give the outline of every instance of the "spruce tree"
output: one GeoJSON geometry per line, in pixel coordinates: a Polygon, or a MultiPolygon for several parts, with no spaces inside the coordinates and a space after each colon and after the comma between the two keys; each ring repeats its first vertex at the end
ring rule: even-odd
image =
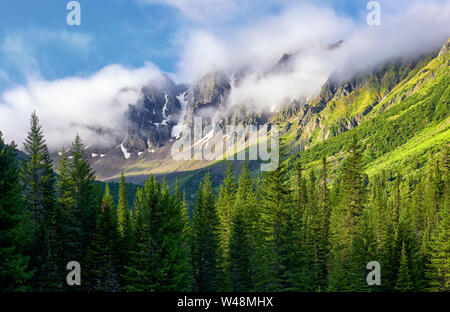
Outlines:
{"type": "Polygon", "coordinates": [[[329,237],[330,215],[331,211],[330,204],[330,192],[328,186],[328,166],[326,157],[323,157],[322,162],[322,173],[319,186],[319,203],[317,245],[317,278],[316,283],[318,287],[318,290],[325,290],[328,283],[327,279],[329,248],[329,237]]]}
{"type": "Polygon", "coordinates": [[[136,246],[132,252],[130,264],[125,268],[129,271],[125,274],[126,291],[145,291],[149,292],[160,291],[187,291],[190,284],[188,253],[184,235],[186,222],[178,191],[175,196],[170,195],[169,189],[165,182],[161,186],[151,174],[145,185],[144,190],[139,190],[136,195],[135,206],[135,236],[136,246]]]}
{"type": "Polygon", "coordinates": [[[78,134],[71,146],[71,161],[69,165],[70,176],[74,202],[74,209],[75,219],[79,221],[81,225],[81,241],[79,242],[81,248],[73,253],[75,258],[74,260],[82,258],[89,246],[89,242],[95,230],[96,210],[96,199],[94,185],[95,176],[84,154],[84,147],[78,134]]]}
{"type": "Polygon", "coordinates": [[[292,239],[293,230],[292,217],[292,204],[291,191],[289,187],[289,179],[287,173],[286,163],[280,162],[278,168],[265,174],[261,188],[261,212],[260,223],[262,236],[258,243],[257,257],[261,260],[258,268],[256,286],[259,291],[279,291],[283,289],[285,281],[289,279],[292,268],[288,263],[292,258],[290,252],[293,252],[292,239]]]}
{"type": "Polygon", "coordinates": [[[308,187],[307,179],[304,178],[304,169],[300,163],[295,166],[295,178],[293,192],[294,201],[289,212],[288,221],[286,222],[288,238],[288,249],[287,266],[291,268],[285,275],[285,285],[289,291],[313,291],[314,274],[315,250],[315,236],[313,222],[316,221],[313,215],[317,207],[313,207],[316,203],[315,198],[316,192],[312,189],[315,187],[312,173],[310,176],[310,187],[308,187]]]}
{"type": "Polygon", "coordinates": [[[427,275],[430,280],[429,290],[434,291],[450,291],[450,177],[449,170],[450,166],[449,161],[449,148],[444,150],[443,165],[444,191],[439,213],[438,226],[434,232],[432,241],[430,245],[430,261],[427,268],[427,275]]]}
{"type": "Polygon", "coordinates": [[[194,290],[202,292],[209,291],[216,291],[220,289],[222,285],[218,285],[219,270],[218,269],[219,265],[218,261],[219,257],[219,218],[216,211],[215,200],[213,192],[209,173],[207,173],[203,182],[199,187],[191,227],[191,243],[192,265],[194,281],[194,290]]]}
{"type": "Polygon", "coordinates": [[[227,260],[227,256],[229,251],[229,247],[231,227],[236,189],[233,174],[231,167],[231,164],[228,160],[225,177],[220,187],[219,193],[216,205],[219,219],[220,241],[220,263],[222,264],[220,273],[222,281],[221,282],[224,291],[228,291],[232,289],[230,275],[229,264],[227,260]]]}
{"type": "Polygon", "coordinates": [[[231,234],[229,244],[228,258],[229,264],[228,268],[231,274],[232,288],[233,291],[241,292],[250,291],[252,286],[251,273],[250,247],[248,237],[248,229],[242,209],[238,209],[232,216],[231,229],[231,234]]]}
{"type": "Polygon", "coordinates": [[[164,230],[164,220],[162,217],[164,207],[161,206],[161,188],[154,177],[151,174],[145,183],[144,189],[136,194],[136,199],[135,204],[136,208],[136,225],[135,223],[136,246],[133,252],[131,263],[126,267],[127,271],[125,278],[127,282],[126,291],[136,291],[153,292],[158,290],[165,273],[162,269],[161,264],[162,259],[161,255],[162,251],[161,246],[161,237],[164,230]]]}
{"type": "Polygon", "coordinates": [[[55,176],[53,169],[52,162],[36,112],[32,112],[30,123],[30,129],[24,143],[24,152],[26,157],[26,161],[21,163],[21,181],[24,187],[24,194],[26,205],[31,217],[30,221],[34,229],[34,240],[32,252],[32,265],[39,269],[34,276],[34,286],[38,290],[49,290],[55,287],[55,279],[57,275],[57,256],[56,252],[58,248],[57,225],[56,221],[57,215],[56,207],[55,176]]]}
{"type": "Polygon", "coordinates": [[[132,246],[130,246],[129,262],[124,263],[124,267],[125,273],[123,273],[123,278],[125,282],[124,290],[133,292],[140,291],[144,291],[143,287],[146,261],[145,249],[144,224],[144,202],[145,204],[144,192],[142,188],[138,188],[135,197],[133,204],[134,208],[133,222],[132,224],[134,241],[132,246]]]}
{"type": "Polygon", "coordinates": [[[1,132],[0,133],[0,291],[25,291],[30,289],[29,282],[34,272],[29,269],[29,257],[23,253],[24,249],[21,243],[27,234],[23,230],[23,223],[26,222],[26,215],[24,203],[22,197],[22,188],[19,182],[19,170],[17,164],[17,152],[14,143],[10,145],[6,145],[3,140],[1,132]]]}
{"type": "Polygon", "coordinates": [[[227,260],[230,265],[229,269],[231,274],[232,288],[233,291],[248,291],[252,290],[254,286],[255,246],[256,240],[255,229],[258,218],[257,203],[256,196],[253,189],[253,184],[251,178],[248,173],[247,167],[247,163],[245,162],[242,169],[242,172],[239,178],[239,185],[236,194],[233,210],[233,214],[231,222],[230,237],[230,245],[227,260]]]}
{"type": "Polygon", "coordinates": [[[386,183],[384,176],[378,176],[375,182],[372,201],[376,215],[376,223],[375,227],[377,244],[377,258],[379,259],[379,263],[383,266],[383,282],[381,286],[383,290],[390,290],[395,286],[396,278],[396,269],[397,265],[396,252],[397,247],[395,241],[396,225],[397,221],[392,209],[389,209],[387,199],[387,195],[385,187],[382,185],[386,183]]]}
{"type": "Polygon", "coordinates": [[[395,290],[403,292],[408,292],[413,290],[413,286],[412,279],[410,273],[408,261],[408,257],[404,245],[401,250],[401,258],[398,276],[396,285],[395,286],[395,290]]]}
{"type": "Polygon", "coordinates": [[[329,290],[334,291],[347,291],[351,290],[350,274],[351,270],[353,243],[354,236],[357,230],[359,219],[364,210],[366,199],[366,193],[362,163],[362,152],[355,136],[353,139],[349,154],[344,162],[342,170],[342,176],[338,183],[338,201],[333,208],[330,219],[330,263],[329,280],[330,278],[329,290]]]}
{"type": "Polygon", "coordinates": [[[167,269],[167,277],[162,290],[169,291],[185,291],[189,290],[192,283],[190,271],[188,238],[186,234],[186,230],[188,223],[186,212],[186,206],[182,203],[179,190],[178,182],[177,182],[174,194],[171,198],[167,187],[162,195],[168,198],[167,230],[165,234],[165,241],[164,243],[167,249],[166,260],[170,266],[167,269]]]}
{"type": "Polygon", "coordinates": [[[60,280],[64,281],[66,272],[65,268],[68,262],[73,261],[79,261],[79,252],[82,248],[82,232],[81,221],[75,209],[74,186],[70,169],[70,161],[68,158],[65,148],[63,147],[57,169],[58,176],[56,188],[58,196],[57,199],[57,208],[59,212],[58,222],[60,231],[59,252],[59,267],[61,267],[63,271],[60,275],[60,280]]]}
{"type": "Polygon", "coordinates": [[[125,179],[123,171],[122,171],[120,180],[119,189],[118,207],[117,211],[118,219],[118,227],[120,234],[120,246],[119,250],[120,256],[120,271],[121,275],[124,275],[126,271],[125,266],[128,265],[131,259],[131,255],[132,249],[134,245],[134,236],[132,222],[132,212],[129,208],[127,199],[125,179]]]}
{"type": "Polygon", "coordinates": [[[86,276],[88,289],[92,291],[111,292],[117,292],[121,290],[120,284],[119,265],[119,255],[120,233],[118,227],[116,206],[109,189],[108,184],[106,184],[104,194],[98,214],[96,216],[96,229],[92,239],[91,244],[85,259],[87,275],[86,276]]]}
{"type": "Polygon", "coordinates": [[[119,230],[122,236],[124,233],[126,225],[125,219],[127,218],[128,214],[128,209],[129,211],[126,195],[126,187],[124,173],[122,170],[121,174],[119,188],[118,210],[118,216],[119,230]]]}

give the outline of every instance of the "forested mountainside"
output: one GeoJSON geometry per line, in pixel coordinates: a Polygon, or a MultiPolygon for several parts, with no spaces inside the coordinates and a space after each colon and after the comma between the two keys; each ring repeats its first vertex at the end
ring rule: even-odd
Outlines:
{"type": "MultiPolygon", "coordinates": [[[[229,125],[248,125],[275,124],[280,126],[283,136],[289,143],[289,152],[293,158],[300,157],[307,168],[317,166],[322,156],[330,157],[331,164],[341,162],[349,146],[350,138],[354,133],[368,144],[369,151],[364,161],[371,175],[379,170],[403,166],[408,171],[406,164],[420,168],[425,163],[427,150],[439,148],[448,137],[447,117],[448,107],[448,42],[441,50],[428,55],[391,60],[374,68],[369,72],[355,73],[351,79],[344,79],[338,74],[332,75],[316,97],[293,99],[272,112],[251,110],[243,106],[227,107],[227,100],[231,91],[246,75],[245,70],[231,76],[218,72],[208,74],[190,86],[176,85],[168,77],[164,87],[147,86],[142,91],[142,100],[130,106],[128,132],[124,138],[118,138],[116,145],[106,148],[87,143],[86,156],[96,172],[97,179],[104,181],[118,181],[122,170],[130,181],[142,185],[151,171],[161,182],[163,175],[172,187],[178,178],[181,189],[193,194],[192,186],[197,184],[207,169],[211,172],[213,183],[216,189],[225,169],[225,162],[202,160],[176,161],[170,155],[171,147],[183,131],[191,130],[194,116],[202,116],[204,124],[229,125]]],[[[288,68],[291,57],[286,53],[266,75],[288,68]]],[[[255,174],[258,163],[249,163],[250,170],[255,174]]],[[[238,171],[243,162],[233,162],[233,168],[238,171]]],[[[204,145],[208,144],[208,139],[200,138],[204,145]]],[[[338,49],[345,42],[341,42],[333,48],[338,49]]],[[[55,155],[55,164],[59,156],[55,155]]]]}
{"type": "MultiPolygon", "coordinates": [[[[293,156],[305,164],[319,161],[322,156],[331,157],[331,162],[340,162],[350,144],[353,135],[363,144],[365,153],[364,162],[367,173],[371,176],[383,170],[398,170],[406,174],[414,174],[420,170],[428,158],[429,152],[439,152],[450,140],[449,121],[450,78],[449,73],[449,42],[447,42],[435,58],[426,57],[415,62],[400,62],[384,66],[364,82],[362,87],[350,92],[338,92],[348,85],[335,88],[336,91],[322,110],[312,118],[294,118],[284,123],[289,129],[286,134],[290,141],[303,146],[306,150],[293,156]],[[301,128],[298,124],[305,124],[301,128]]],[[[323,97],[322,94],[311,107],[317,107],[323,97]]],[[[327,84],[323,90],[330,89],[327,84]]]]}
{"type": "MultiPolygon", "coordinates": [[[[270,122],[279,125],[283,138],[287,144],[288,161],[291,166],[298,161],[307,169],[320,167],[322,157],[327,157],[332,175],[345,158],[350,146],[352,137],[356,136],[364,150],[363,164],[368,175],[373,176],[385,170],[394,170],[406,175],[416,176],[422,174],[430,153],[440,152],[450,141],[449,116],[450,91],[449,86],[449,50],[450,40],[441,49],[433,54],[412,59],[393,60],[374,69],[372,73],[361,73],[351,80],[339,82],[333,77],[325,84],[317,97],[300,101],[295,100],[281,108],[270,122]]],[[[213,181],[220,181],[226,166],[224,161],[219,161],[201,170],[172,175],[179,179],[181,187],[193,191],[189,186],[199,181],[206,170],[210,170],[213,181]]],[[[258,166],[254,161],[249,164],[251,173],[256,176],[258,166]]],[[[243,163],[236,160],[233,164],[233,169],[239,171],[243,163]]]]}
{"type": "Polygon", "coordinates": [[[450,150],[449,111],[450,92],[449,76],[450,40],[437,54],[416,60],[394,61],[375,70],[368,76],[337,84],[331,78],[317,98],[295,103],[279,113],[272,122],[283,126],[282,159],[277,169],[263,174],[255,174],[255,167],[222,161],[211,164],[202,171],[183,173],[175,187],[148,174],[143,187],[138,188],[131,205],[125,175],[120,176],[118,200],[114,199],[108,186],[103,189],[95,183],[95,173],[81,139],[77,135],[69,151],[62,150],[55,170],[37,114],[32,115],[29,132],[19,162],[15,144],[7,144],[0,138],[0,290],[66,291],[75,289],[66,283],[66,266],[69,261],[78,261],[82,267],[82,284],[74,288],[85,291],[440,291],[450,291],[450,201],[449,154],[450,150]],[[367,264],[374,261],[380,264],[382,280],[374,286],[367,282],[367,264]],[[214,190],[213,180],[217,184],[218,192],[214,190]],[[217,172],[226,165],[224,172],[217,172]]]}

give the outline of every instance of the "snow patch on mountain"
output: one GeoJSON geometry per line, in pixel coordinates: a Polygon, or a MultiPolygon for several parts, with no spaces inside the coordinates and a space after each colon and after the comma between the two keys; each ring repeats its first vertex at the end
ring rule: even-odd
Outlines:
{"type": "Polygon", "coordinates": [[[185,117],[187,113],[187,109],[186,109],[188,104],[187,97],[187,92],[185,91],[177,96],[176,98],[177,98],[181,106],[181,111],[178,117],[177,123],[172,129],[171,137],[175,137],[178,139],[183,129],[183,124],[185,117]]]}
{"type": "Polygon", "coordinates": [[[124,147],[123,143],[123,141],[120,145],[121,150],[125,158],[125,159],[129,159],[131,155],[131,153],[128,153],[127,149],[124,147]]]}

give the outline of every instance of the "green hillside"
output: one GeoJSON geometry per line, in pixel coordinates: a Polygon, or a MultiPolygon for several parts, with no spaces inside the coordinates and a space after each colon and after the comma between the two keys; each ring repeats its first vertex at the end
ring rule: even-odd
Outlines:
{"type": "MultiPolygon", "coordinates": [[[[362,145],[364,150],[364,162],[366,173],[369,177],[386,170],[398,171],[404,175],[413,177],[421,174],[430,154],[440,152],[445,145],[450,143],[449,113],[450,91],[450,74],[449,69],[450,53],[448,49],[450,39],[440,52],[414,59],[393,61],[378,68],[374,73],[363,75],[340,85],[330,98],[330,85],[325,85],[319,95],[307,103],[313,108],[309,112],[295,103],[279,112],[273,121],[285,130],[283,134],[284,141],[288,142],[288,151],[290,155],[287,160],[291,167],[299,161],[306,169],[317,168],[321,165],[321,159],[325,156],[331,166],[331,175],[336,175],[336,169],[343,161],[350,147],[354,135],[362,145]],[[321,111],[315,114],[311,111],[321,106],[321,111]]],[[[168,181],[174,180],[170,176],[176,176],[179,180],[181,188],[187,190],[187,194],[192,194],[207,169],[212,173],[213,184],[220,182],[225,170],[225,161],[219,161],[195,171],[168,175],[168,181]]],[[[253,176],[258,175],[259,165],[256,163],[249,167],[253,176]]],[[[233,165],[235,172],[239,172],[243,162],[237,162],[233,165]]]]}
{"type": "MultiPolygon", "coordinates": [[[[340,165],[348,150],[354,135],[364,147],[364,161],[367,175],[372,176],[384,170],[396,170],[405,175],[414,175],[424,166],[430,152],[437,152],[450,143],[449,115],[450,95],[449,51],[444,47],[436,58],[426,57],[412,65],[391,66],[369,77],[364,86],[351,92],[346,96],[334,98],[328,102],[325,108],[303,127],[291,127],[285,134],[285,138],[292,139],[294,131],[300,133],[295,141],[289,140],[291,147],[303,143],[305,150],[290,157],[289,163],[299,162],[310,168],[317,167],[324,155],[334,165],[340,165]],[[388,82],[404,76],[395,86],[388,82]],[[350,129],[344,129],[352,120],[356,124],[350,129]],[[316,127],[310,131],[315,120],[320,120],[316,127]]],[[[286,122],[279,122],[282,127],[296,119],[296,115],[286,122]]]]}

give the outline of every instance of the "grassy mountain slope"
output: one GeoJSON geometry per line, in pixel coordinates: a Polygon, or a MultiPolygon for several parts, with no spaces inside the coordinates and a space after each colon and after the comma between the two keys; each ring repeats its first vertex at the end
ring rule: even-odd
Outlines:
{"type": "Polygon", "coordinates": [[[315,167],[323,156],[327,156],[330,162],[336,164],[341,162],[350,144],[351,137],[355,135],[364,146],[366,170],[368,175],[373,175],[383,170],[399,170],[406,175],[413,174],[424,165],[430,152],[437,152],[445,145],[450,143],[449,115],[450,89],[450,75],[449,70],[450,52],[444,48],[438,56],[431,60],[425,58],[409,71],[405,78],[396,85],[388,92],[384,82],[390,71],[378,82],[372,78],[365,86],[337,100],[330,101],[318,118],[326,120],[316,128],[315,132],[311,132],[306,146],[306,150],[291,157],[290,161],[300,161],[308,167],[315,167]],[[345,126],[344,120],[350,120],[357,117],[357,125],[342,133],[334,134],[333,129],[339,129],[338,125],[345,126]],[[325,142],[320,138],[320,134],[331,130],[332,134],[325,142]]]}

